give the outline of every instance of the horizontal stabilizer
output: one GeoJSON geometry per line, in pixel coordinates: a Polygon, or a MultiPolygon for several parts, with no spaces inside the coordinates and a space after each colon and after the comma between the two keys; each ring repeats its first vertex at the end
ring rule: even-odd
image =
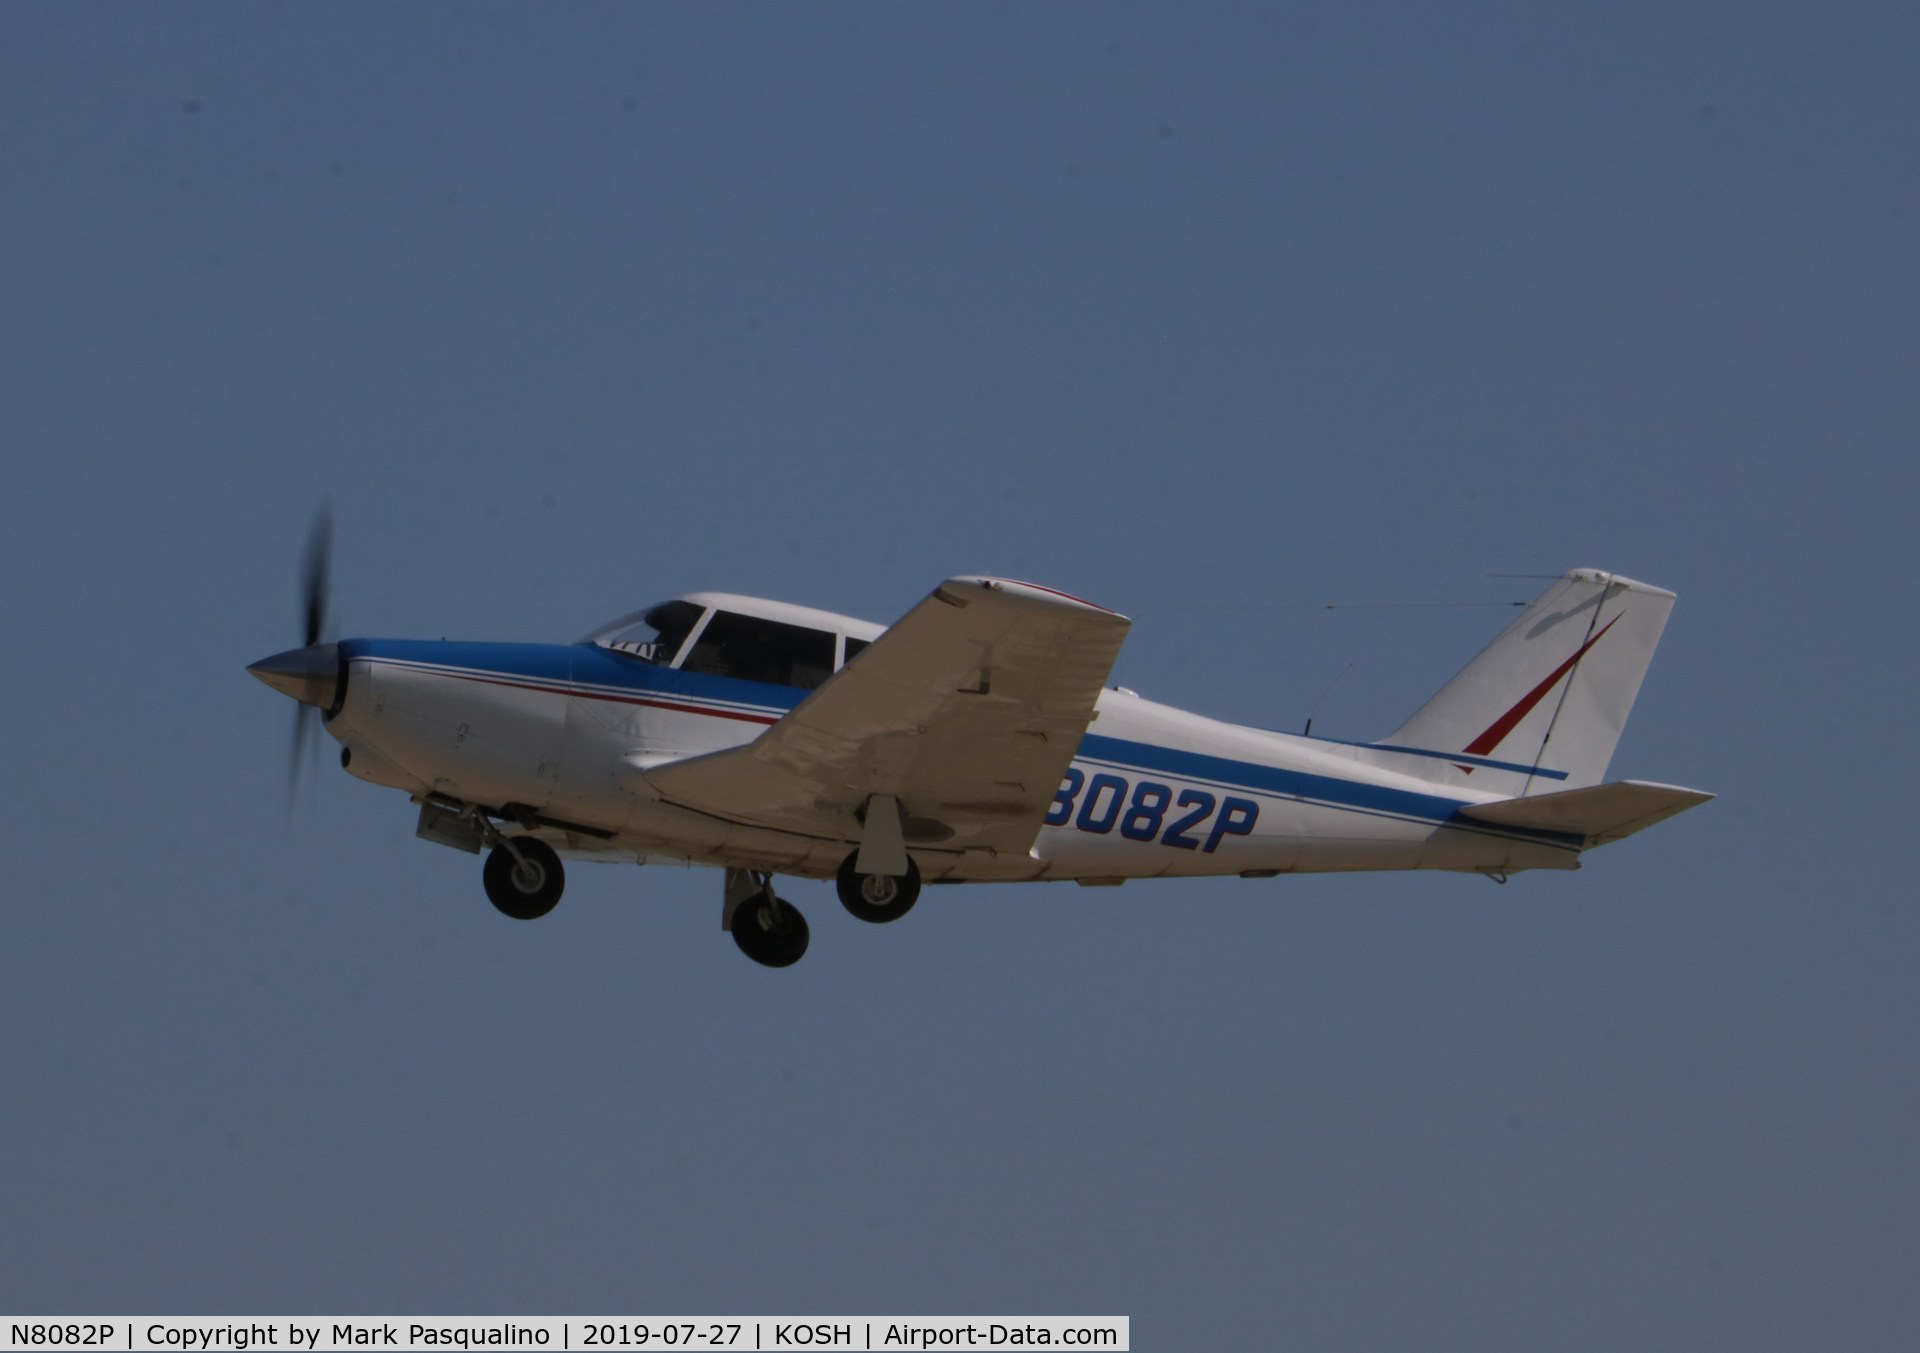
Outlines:
{"type": "Polygon", "coordinates": [[[1583,835],[1589,848],[1619,840],[1716,797],[1708,792],[1643,781],[1621,781],[1589,787],[1463,806],[1461,816],[1508,826],[1583,835]]]}

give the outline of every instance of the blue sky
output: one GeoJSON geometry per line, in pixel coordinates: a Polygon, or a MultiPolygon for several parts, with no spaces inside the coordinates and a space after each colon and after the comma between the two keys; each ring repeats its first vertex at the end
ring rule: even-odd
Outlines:
{"type": "Polygon", "coordinates": [[[1920,1333],[1911,763],[1915,466],[1920,124],[1909,7],[1531,6],[22,6],[0,8],[0,671],[5,671],[10,921],[0,1002],[0,1310],[17,1312],[1129,1313],[1138,1347],[1907,1348],[1920,1333]],[[813,952],[784,974],[748,965],[719,931],[717,874],[577,867],[564,906],[532,927],[493,914],[471,858],[414,840],[408,804],[325,766],[284,809],[288,706],[241,669],[296,641],[299,550],[320,500],[336,508],[335,610],[343,633],[565,641],[643,602],[702,587],[760,593],[888,621],[953,572],[1032,577],[1135,616],[1115,680],[1212,716],[1362,738],[1391,730],[1544,584],[1504,576],[1606,566],[1681,595],[1613,772],[1717,790],[1720,800],[1555,877],[1386,876],[940,891],[898,927],[860,927],[816,884],[787,889],[814,921],[813,952]]]}

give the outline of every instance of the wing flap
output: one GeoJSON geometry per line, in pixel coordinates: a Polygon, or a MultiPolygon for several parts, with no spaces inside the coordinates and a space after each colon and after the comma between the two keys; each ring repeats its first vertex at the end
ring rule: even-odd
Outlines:
{"type": "Polygon", "coordinates": [[[1465,806],[1459,810],[1462,816],[1507,826],[1583,835],[1588,847],[1606,844],[1633,834],[1716,797],[1712,793],[1650,782],[1622,781],[1589,787],[1465,806]]]}
{"type": "Polygon", "coordinates": [[[1029,849],[1088,722],[1129,627],[1127,618],[1063,594],[1004,580],[966,577],[948,580],[780,721],[746,746],[650,768],[646,780],[665,800],[728,819],[811,835],[857,839],[860,813],[874,794],[898,799],[906,842],[1019,853],[1029,849]]]}

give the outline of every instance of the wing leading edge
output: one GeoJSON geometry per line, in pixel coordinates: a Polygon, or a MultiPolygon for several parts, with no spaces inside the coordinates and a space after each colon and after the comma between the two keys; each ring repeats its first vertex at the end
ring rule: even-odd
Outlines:
{"type": "Polygon", "coordinates": [[[1029,850],[1083,735],[1131,623],[1126,617],[1050,589],[999,579],[957,576],[946,581],[831,679],[749,745],[648,768],[644,778],[665,801],[728,820],[818,837],[857,840],[865,807],[876,796],[891,796],[898,803],[906,845],[1024,855],[1029,850]]]}

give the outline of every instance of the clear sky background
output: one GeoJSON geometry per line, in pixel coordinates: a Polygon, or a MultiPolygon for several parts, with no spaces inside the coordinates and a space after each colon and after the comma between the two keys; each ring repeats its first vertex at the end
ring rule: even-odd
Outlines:
{"type": "Polygon", "coordinates": [[[1910,1349],[1920,1342],[1920,1099],[1912,516],[1920,491],[1920,19],[1911,5],[563,6],[0,7],[0,628],[6,809],[0,1036],[0,1312],[286,1313],[1128,1313],[1138,1348],[1910,1349]],[[530,926],[492,912],[474,858],[417,841],[406,801],[321,765],[286,812],[290,706],[242,668],[296,642],[301,542],[324,497],[337,512],[335,606],[342,634],[568,641],[619,612],[692,588],[740,590],[891,620],[950,573],[992,571],[1068,588],[1136,618],[1115,680],[1209,715],[1360,738],[1390,731],[1545,584],[1519,575],[1604,566],[1677,590],[1680,601],[1612,770],[1723,796],[1564,875],[1323,877],[937,891],[899,926],[862,927],[817,883],[785,889],[813,920],[813,952],[790,972],[757,969],[721,934],[716,872],[578,865],[560,910],[530,926]]]}

